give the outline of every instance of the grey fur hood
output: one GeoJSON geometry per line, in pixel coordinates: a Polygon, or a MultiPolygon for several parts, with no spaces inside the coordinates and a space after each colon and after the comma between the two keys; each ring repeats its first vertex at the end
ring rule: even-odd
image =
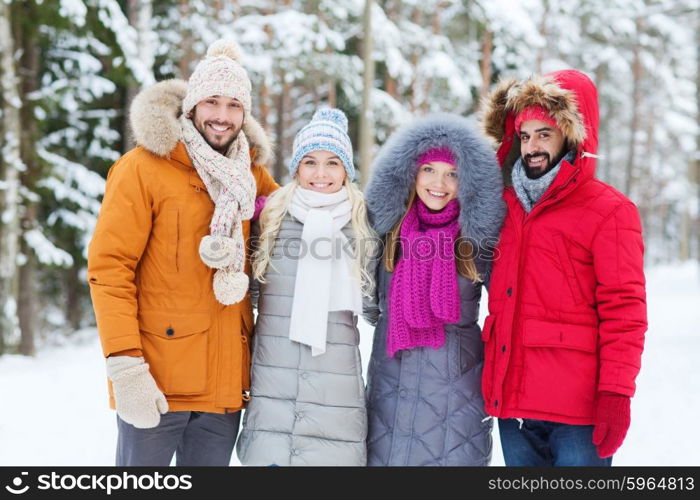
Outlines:
{"type": "MultiPolygon", "coordinates": [[[[187,82],[177,79],[173,79],[160,82],[141,91],[134,99],[130,108],[130,123],[135,142],[157,156],[167,157],[180,140],[181,128],[178,119],[181,113],[182,102],[187,91],[187,82]]],[[[250,144],[250,148],[255,150],[255,156],[251,159],[256,165],[269,166],[273,158],[273,147],[271,141],[261,126],[251,115],[246,114],[243,130],[250,144]]]]}
{"type": "Polygon", "coordinates": [[[501,173],[494,153],[487,141],[477,133],[467,119],[454,114],[440,113],[417,118],[394,133],[381,149],[373,165],[371,177],[365,195],[371,222],[376,232],[382,237],[394,227],[404,214],[410,191],[415,182],[417,171],[417,159],[426,150],[438,147],[449,147],[455,155],[459,182],[458,197],[460,204],[460,222],[463,236],[481,247],[494,244],[499,234],[505,212],[505,204],[502,198],[503,184],[501,173]]]}

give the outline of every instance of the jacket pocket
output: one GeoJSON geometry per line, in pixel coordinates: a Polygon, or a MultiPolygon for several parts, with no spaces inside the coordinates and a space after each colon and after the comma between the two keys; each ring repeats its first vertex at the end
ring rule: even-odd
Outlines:
{"type": "Polygon", "coordinates": [[[208,334],[211,324],[211,312],[182,314],[178,312],[158,311],[140,311],[139,318],[144,355],[150,366],[150,370],[157,383],[166,395],[189,395],[200,394],[205,391],[208,371],[208,334]]]}
{"type": "Polygon", "coordinates": [[[573,263],[567,250],[564,238],[561,234],[555,234],[554,241],[559,261],[563,269],[564,274],[575,304],[580,304],[584,302],[583,296],[573,263]]]}
{"type": "Polygon", "coordinates": [[[483,361],[484,349],[484,345],[479,336],[477,326],[473,329],[469,329],[465,332],[460,332],[459,336],[460,368],[460,376],[463,375],[477,366],[483,361]]]}
{"type": "Polygon", "coordinates": [[[598,375],[598,358],[597,354],[598,332],[597,326],[545,321],[532,318],[525,320],[523,325],[524,367],[521,389],[520,407],[524,409],[582,418],[592,418],[598,375]]]}
{"type": "Polygon", "coordinates": [[[597,351],[598,329],[596,326],[592,326],[576,324],[552,322],[534,319],[525,319],[523,332],[524,330],[523,345],[533,347],[551,347],[567,349],[571,349],[593,353],[597,351]]]}

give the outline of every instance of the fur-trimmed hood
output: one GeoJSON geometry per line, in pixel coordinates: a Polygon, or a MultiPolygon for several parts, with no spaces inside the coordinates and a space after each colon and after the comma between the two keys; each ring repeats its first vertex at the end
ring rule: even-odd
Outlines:
{"type": "MultiPolygon", "coordinates": [[[[178,120],[181,113],[182,102],[187,91],[187,82],[177,79],[172,79],[160,82],[141,91],[134,99],[130,108],[130,123],[134,138],[136,143],[157,156],[167,157],[181,139],[181,127],[178,120]]],[[[245,118],[243,130],[255,155],[251,160],[256,164],[264,166],[271,164],[273,157],[273,149],[272,142],[258,122],[248,114],[245,118]]]]}
{"type": "Polygon", "coordinates": [[[493,245],[499,233],[505,212],[505,205],[502,198],[503,183],[495,156],[489,145],[473,128],[466,118],[452,114],[440,113],[420,117],[394,133],[381,149],[372,167],[372,172],[365,195],[371,222],[375,231],[382,237],[396,225],[406,210],[410,190],[414,186],[418,168],[417,159],[424,152],[431,148],[448,147],[455,153],[459,183],[457,198],[460,203],[461,235],[482,247],[493,245]]]}
{"type": "Polygon", "coordinates": [[[597,91],[594,84],[589,77],[577,70],[563,70],[543,75],[533,76],[521,82],[511,79],[502,80],[484,100],[482,104],[482,124],[485,134],[498,144],[498,159],[503,168],[509,172],[515,160],[520,154],[520,141],[514,123],[516,115],[528,106],[539,105],[547,109],[559,126],[570,145],[577,149],[577,161],[584,158],[589,167],[594,168],[595,158],[587,156],[581,157],[584,152],[594,156],[597,151],[599,119],[597,91]]]}

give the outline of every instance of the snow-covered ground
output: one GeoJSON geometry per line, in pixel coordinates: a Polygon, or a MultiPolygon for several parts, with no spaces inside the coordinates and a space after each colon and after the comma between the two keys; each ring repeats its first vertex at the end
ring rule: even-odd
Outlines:
{"type": "MultiPolygon", "coordinates": [[[[113,465],[116,434],[115,415],[107,406],[104,366],[95,329],[76,332],[76,341],[66,346],[43,349],[36,357],[0,356],[0,465],[113,465]]],[[[700,433],[696,430],[700,416],[700,267],[695,262],[678,265],[657,267],[647,270],[649,327],[637,394],[633,399],[631,427],[624,445],[615,457],[615,465],[700,465],[700,433]]],[[[365,364],[369,358],[372,329],[363,323],[361,348],[365,364]]],[[[493,465],[504,465],[496,431],[494,441],[493,465]]],[[[482,308],[482,321],[486,311],[485,304],[482,308]]],[[[238,464],[234,454],[232,464],[238,464]]]]}

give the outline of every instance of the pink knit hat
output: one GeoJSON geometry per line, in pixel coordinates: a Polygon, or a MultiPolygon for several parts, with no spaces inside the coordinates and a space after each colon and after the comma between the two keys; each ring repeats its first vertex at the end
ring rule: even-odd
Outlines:
{"type": "Polygon", "coordinates": [[[417,162],[418,166],[437,161],[447,163],[453,166],[456,166],[456,158],[452,150],[447,147],[440,147],[438,148],[431,148],[422,153],[418,158],[417,162]]]}
{"type": "Polygon", "coordinates": [[[531,120],[538,120],[546,123],[555,128],[560,129],[556,121],[544,107],[537,105],[527,107],[517,115],[515,119],[515,130],[519,135],[521,123],[531,120]]]}

